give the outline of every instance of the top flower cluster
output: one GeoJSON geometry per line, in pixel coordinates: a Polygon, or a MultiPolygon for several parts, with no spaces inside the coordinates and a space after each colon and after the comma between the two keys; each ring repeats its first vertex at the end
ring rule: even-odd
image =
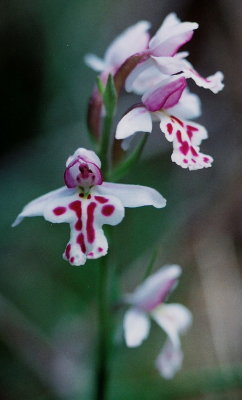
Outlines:
{"type": "Polygon", "coordinates": [[[192,39],[194,30],[198,28],[198,24],[191,22],[181,22],[173,12],[167,16],[155,35],[151,39],[148,31],[150,24],[146,21],[141,21],[126,30],[112,42],[106,51],[103,60],[92,54],[86,55],[85,60],[88,66],[101,73],[100,77],[104,84],[109,74],[113,75],[117,82],[121,75],[127,92],[133,92],[141,96],[141,102],[134,105],[124,116],[118,124],[116,132],[116,139],[124,139],[130,137],[136,132],[152,132],[152,121],[156,120],[160,122],[160,128],[167,140],[173,144],[172,161],[184,168],[193,170],[211,166],[213,160],[211,156],[201,153],[199,147],[202,140],[207,138],[207,130],[202,126],[189,120],[199,117],[201,113],[200,101],[197,95],[190,93],[187,88],[187,79],[191,78],[198,86],[209,89],[215,94],[223,89],[223,74],[218,72],[206,78],[202,77],[193,67],[187,59],[188,52],[179,52],[180,47],[192,39]]]}

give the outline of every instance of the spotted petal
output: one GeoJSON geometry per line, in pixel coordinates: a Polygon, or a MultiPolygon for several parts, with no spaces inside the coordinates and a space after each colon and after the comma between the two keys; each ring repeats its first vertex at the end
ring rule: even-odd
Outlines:
{"type": "Polygon", "coordinates": [[[205,78],[200,75],[193,67],[191,63],[185,59],[186,53],[182,52],[177,54],[173,57],[152,57],[152,60],[156,65],[162,74],[170,75],[179,73],[187,79],[189,78],[193,79],[196,84],[201,87],[211,90],[215,94],[222,90],[224,86],[222,82],[224,77],[223,73],[219,71],[212,75],[205,78]]]}
{"type": "Polygon", "coordinates": [[[37,198],[26,205],[11,226],[14,227],[16,226],[26,217],[43,216],[46,205],[53,199],[60,199],[65,198],[69,196],[72,196],[75,191],[76,190],[65,188],[67,187],[63,187],[56,190],[50,192],[37,198]]]}
{"type": "Polygon", "coordinates": [[[166,379],[172,379],[176,373],[181,367],[183,360],[183,353],[180,347],[181,346],[174,346],[174,344],[168,339],[167,339],[161,351],[156,360],[156,366],[160,374],[166,379]]]}
{"type": "Polygon", "coordinates": [[[177,284],[177,280],[181,273],[181,268],[177,265],[170,265],[161,268],[155,273],[150,276],[131,294],[126,296],[126,301],[130,304],[139,308],[146,311],[150,311],[157,307],[157,306],[165,301],[167,297],[177,284]]]}
{"type": "Polygon", "coordinates": [[[136,347],[140,345],[147,337],[149,333],[150,327],[150,321],[146,314],[135,308],[131,308],[125,313],[124,320],[124,334],[126,343],[128,347],[136,347]]]}
{"type": "Polygon", "coordinates": [[[224,84],[222,82],[224,76],[222,72],[218,71],[214,74],[205,78],[203,77],[196,71],[191,67],[184,69],[184,76],[187,78],[192,78],[198,86],[202,87],[206,89],[210,89],[212,92],[216,94],[224,88],[224,84]]]}
{"type": "Polygon", "coordinates": [[[19,223],[26,216],[42,215],[48,221],[55,223],[69,223],[71,232],[69,241],[63,256],[67,260],[73,265],[82,265],[86,262],[86,258],[95,259],[107,254],[108,244],[102,228],[102,224],[116,225],[124,218],[124,207],[120,200],[112,195],[106,196],[101,196],[93,189],[89,195],[85,196],[77,190],[71,189],[61,188],[37,199],[27,205],[24,209],[22,213],[18,216],[14,226],[19,223]]]}
{"type": "Polygon", "coordinates": [[[193,122],[181,120],[173,115],[169,115],[162,112],[155,113],[160,120],[160,126],[161,130],[165,135],[167,140],[173,143],[173,152],[171,158],[176,164],[184,168],[188,168],[189,170],[193,170],[210,167],[213,161],[212,157],[200,152],[199,146],[202,140],[207,138],[207,130],[201,125],[193,122]]]}
{"type": "Polygon", "coordinates": [[[150,205],[158,208],[162,208],[166,206],[166,201],[162,195],[159,192],[152,188],[144,186],[127,184],[121,184],[115,183],[106,182],[95,188],[96,192],[102,195],[113,195],[119,199],[122,203],[124,207],[130,207],[130,208],[150,205]]]}

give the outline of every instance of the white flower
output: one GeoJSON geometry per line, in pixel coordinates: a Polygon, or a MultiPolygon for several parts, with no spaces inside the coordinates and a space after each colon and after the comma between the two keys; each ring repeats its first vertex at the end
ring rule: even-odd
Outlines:
{"type": "Polygon", "coordinates": [[[101,164],[97,155],[92,151],[80,148],[67,160],[64,178],[66,186],[48,193],[34,200],[26,205],[13,224],[14,227],[19,224],[24,217],[42,216],[48,221],[55,223],[60,223],[65,222],[70,224],[70,239],[63,255],[64,259],[68,260],[70,264],[79,266],[85,264],[86,259],[96,259],[107,254],[108,244],[102,228],[103,224],[115,225],[121,222],[124,216],[124,207],[138,207],[147,205],[151,205],[157,208],[163,208],[166,204],[165,199],[155,190],[146,186],[120,184],[103,182],[101,171],[101,164]]]}
{"type": "Polygon", "coordinates": [[[85,61],[87,65],[96,71],[101,72],[105,77],[110,73],[114,74],[125,61],[128,58],[134,54],[146,50],[150,37],[147,31],[150,27],[150,23],[146,21],[141,21],[128,28],[117,37],[110,45],[105,52],[103,60],[96,56],[92,54],[87,54],[85,57],[85,61]]]}
{"type": "Polygon", "coordinates": [[[176,286],[182,269],[177,265],[170,265],[159,269],[156,273],[150,276],[131,294],[125,297],[125,302],[132,306],[125,314],[124,319],[124,334],[126,343],[128,347],[138,347],[148,335],[150,330],[150,319],[152,319],[167,333],[167,339],[156,361],[156,365],[161,375],[168,379],[172,378],[177,371],[181,366],[183,355],[180,342],[180,335],[184,333],[190,327],[192,320],[192,316],[189,310],[184,306],[180,304],[164,304],[167,297],[176,286]]]}
{"type": "Polygon", "coordinates": [[[202,140],[207,138],[207,131],[202,125],[186,120],[195,118],[199,116],[201,111],[199,98],[195,94],[191,94],[186,88],[186,79],[182,76],[174,76],[164,80],[159,84],[148,91],[142,96],[142,103],[135,106],[119,121],[115,135],[117,139],[125,139],[131,136],[136,132],[146,132],[150,133],[152,130],[152,121],[159,121],[161,130],[165,135],[166,139],[173,144],[172,161],[183,168],[187,168],[193,170],[210,167],[213,160],[211,156],[201,153],[199,147],[202,140]]]}

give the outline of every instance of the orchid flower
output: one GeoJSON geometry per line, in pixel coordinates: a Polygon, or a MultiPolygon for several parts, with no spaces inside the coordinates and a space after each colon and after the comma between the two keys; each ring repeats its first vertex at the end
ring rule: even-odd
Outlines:
{"type": "Polygon", "coordinates": [[[138,347],[147,337],[150,330],[150,320],[152,319],[167,333],[167,339],[156,361],[156,365],[161,375],[168,379],[172,378],[177,371],[181,367],[183,356],[179,336],[187,330],[191,324],[192,320],[192,316],[189,310],[184,306],[180,304],[164,304],[167,297],[177,285],[178,279],[181,273],[181,268],[177,265],[170,265],[161,268],[155,273],[147,278],[132,294],[126,295],[124,301],[132,307],[124,314],[124,333],[125,341],[128,347],[138,347]]]}
{"type": "Polygon", "coordinates": [[[141,21],[127,29],[115,39],[107,49],[104,55],[104,59],[103,60],[96,56],[92,54],[87,54],[85,57],[85,61],[87,65],[96,71],[101,72],[103,78],[107,77],[109,73],[114,74],[125,61],[128,58],[132,55],[139,52],[144,51],[147,47],[149,40],[149,35],[147,32],[150,26],[150,23],[146,21],[141,21]]]}
{"type": "Polygon", "coordinates": [[[70,239],[63,254],[63,258],[73,265],[79,266],[85,264],[86,259],[95,259],[100,257],[106,255],[108,248],[107,240],[102,229],[103,224],[115,225],[121,222],[124,216],[124,207],[138,207],[147,205],[151,205],[157,208],[161,208],[166,205],[166,201],[156,190],[144,186],[103,182],[101,171],[101,162],[97,155],[92,151],[82,148],[78,148],[72,156],[68,158],[64,175],[64,180],[66,186],[50,192],[38,198],[27,204],[18,216],[12,226],[18,225],[24,217],[42,216],[48,221],[55,223],[60,223],[65,222],[70,224],[70,239]]]}
{"type": "Polygon", "coordinates": [[[116,139],[124,139],[129,137],[139,131],[151,133],[152,129],[152,120],[156,120],[160,121],[160,128],[168,141],[173,143],[173,152],[171,157],[172,161],[184,168],[191,170],[199,169],[211,166],[213,158],[200,152],[199,147],[202,140],[207,138],[207,131],[202,125],[186,120],[195,118],[200,115],[200,104],[199,99],[196,95],[189,93],[186,89],[186,78],[174,76],[162,81],[162,83],[148,91],[142,97],[142,103],[135,106],[120,120],[117,126],[116,135],[116,139]]]}
{"type": "Polygon", "coordinates": [[[192,78],[197,85],[204,88],[209,89],[214,93],[218,93],[224,86],[222,82],[223,78],[223,74],[219,71],[212,75],[206,78],[202,77],[185,58],[190,53],[186,52],[177,53],[178,49],[191,39],[193,35],[193,31],[198,28],[198,24],[190,22],[181,22],[177,17],[175,13],[170,13],[165,19],[163,23],[157,32],[150,41],[146,52],[149,56],[145,61],[138,64],[129,75],[124,86],[128,92],[133,91],[138,94],[143,94],[148,86],[149,87],[156,81],[161,81],[165,75],[171,75],[179,73],[186,78],[192,78]]]}

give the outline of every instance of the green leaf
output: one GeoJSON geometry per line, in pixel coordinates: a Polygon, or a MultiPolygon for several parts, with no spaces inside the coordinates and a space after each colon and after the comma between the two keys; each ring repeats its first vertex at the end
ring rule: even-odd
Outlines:
{"type": "Polygon", "coordinates": [[[103,100],[107,116],[112,117],[114,114],[116,106],[117,100],[117,94],[114,83],[113,77],[110,73],[108,79],[103,95],[103,100]]]}
{"type": "Polygon", "coordinates": [[[110,181],[114,182],[119,180],[125,176],[129,171],[138,161],[140,157],[148,137],[148,133],[146,133],[143,137],[142,139],[132,153],[122,162],[111,172],[110,181]]]}

